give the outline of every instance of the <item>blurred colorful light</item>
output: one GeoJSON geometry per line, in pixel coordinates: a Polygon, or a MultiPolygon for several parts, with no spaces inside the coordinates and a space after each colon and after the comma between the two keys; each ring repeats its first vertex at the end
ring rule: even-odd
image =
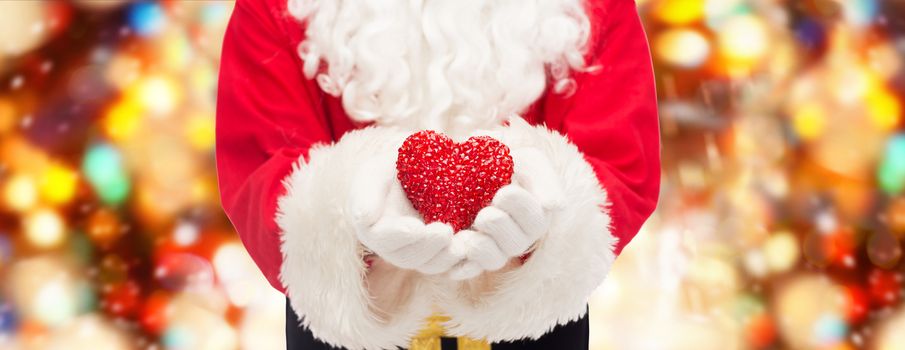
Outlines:
{"type": "Polygon", "coordinates": [[[890,228],[897,237],[901,239],[905,239],[905,197],[899,197],[893,199],[889,205],[885,213],[887,222],[889,223],[890,228]]]}
{"type": "Polygon", "coordinates": [[[165,117],[172,113],[180,103],[181,97],[181,86],[176,82],[169,78],[160,76],[152,76],[140,81],[136,87],[135,96],[142,107],[146,110],[151,112],[151,115],[159,117],[165,117]]]}
{"type": "Polygon", "coordinates": [[[871,122],[879,129],[884,131],[888,131],[898,126],[902,109],[895,95],[881,85],[877,84],[870,89],[865,96],[868,113],[871,122]]]}
{"type": "Polygon", "coordinates": [[[52,210],[48,209],[39,209],[28,214],[24,219],[24,226],[25,234],[31,244],[40,248],[49,248],[58,246],[64,240],[65,224],[59,214],[52,210]]]}
{"type": "Polygon", "coordinates": [[[141,1],[131,5],[128,14],[128,20],[131,28],[138,34],[142,36],[151,36],[156,34],[163,30],[167,22],[165,13],[161,5],[155,2],[147,1],[141,1]]]}
{"type": "Polygon", "coordinates": [[[142,305],[141,315],[139,321],[144,328],[153,334],[159,334],[164,330],[167,323],[168,314],[170,313],[169,306],[169,298],[167,294],[159,291],[154,293],[146,299],[142,305]]]}
{"type": "Polygon", "coordinates": [[[214,145],[215,137],[214,119],[212,115],[204,113],[193,114],[187,121],[186,126],[186,136],[190,144],[196,149],[204,151],[208,151],[212,149],[214,145]]]}
{"type": "Polygon", "coordinates": [[[138,284],[134,281],[130,280],[126,280],[121,282],[106,286],[103,292],[103,301],[102,306],[111,314],[121,317],[127,317],[132,316],[137,312],[141,302],[141,290],[138,284]]]}
{"type": "Polygon", "coordinates": [[[818,319],[818,320],[814,326],[814,338],[817,344],[825,347],[839,344],[844,340],[848,331],[848,327],[844,319],[834,314],[826,314],[818,319]]]}
{"type": "Polygon", "coordinates": [[[129,341],[126,333],[116,323],[107,321],[107,320],[97,315],[85,315],[79,317],[64,325],[58,330],[52,333],[47,345],[47,349],[52,350],[128,350],[137,348],[129,341]]]}
{"type": "Polygon", "coordinates": [[[668,30],[663,32],[656,37],[653,43],[653,48],[658,57],[664,61],[675,66],[683,68],[696,68],[706,61],[710,53],[710,44],[706,38],[699,32],[691,29],[678,28],[668,30]]]}
{"type": "Polygon", "coordinates": [[[168,314],[169,322],[162,338],[163,345],[168,349],[177,350],[210,349],[235,349],[238,345],[238,338],[235,329],[222,317],[225,309],[209,304],[213,300],[206,300],[190,294],[180,294],[171,301],[172,312],[168,314]]]}
{"type": "Polygon", "coordinates": [[[142,109],[134,99],[124,98],[112,106],[103,119],[103,126],[106,133],[109,137],[115,141],[123,141],[135,136],[136,132],[139,130],[142,113],[142,109]]]}
{"type": "Polygon", "coordinates": [[[18,324],[18,317],[15,312],[12,305],[1,300],[0,301],[0,336],[11,333],[17,328],[18,324]]]}
{"type": "Polygon", "coordinates": [[[4,232],[0,232],[0,268],[1,270],[8,261],[12,260],[13,256],[13,247],[12,243],[9,238],[8,233],[4,232]]]}
{"type": "Polygon", "coordinates": [[[659,19],[667,24],[676,25],[683,25],[692,23],[701,19],[704,14],[704,0],[667,0],[655,2],[654,12],[659,19]]]}
{"type": "Polygon", "coordinates": [[[223,244],[216,252],[213,259],[213,265],[219,281],[221,282],[231,303],[237,306],[246,306],[262,293],[269,289],[268,284],[257,271],[256,266],[247,252],[241,244],[237,242],[223,244]]]}
{"type": "Polygon", "coordinates": [[[60,164],[53,163],[49,166],[42,175],[40,188],[42,197],[50,203],[59,205],[67,203],[72,200],[76,192],[78,180],[78,175],[71,169],[60,164]]]}
{"type": "Polygon", "coordinates": [[[800,250],[798,242],[795,236],[788,232],[783,231],[772,234],[764,245],[764,254],[766,259],[767,265],[772,272],[779,273],[787,271],[796,265],[800,256],[800,250]]]}
{"type": "Polygon", "coordinates": [[[32,306],[37,317],[42,323],[53,326],[61,325],[66,323],[77,314],[77,300],[71,287],[63,280],[51,280],[36,292],[32,306]]]}
{"type": "Polygon", "coordinates": [[[17,56],[27,52],[41,44],[47,37],[49,32],[46,28],[45,17],[49,14],[48,7],[50,3],[42,1],[0,1],[0,43],[3,43],[3,48],[0,52],[0,61],[5,55],[17,56]]]}
{"type": "Polygon", "coordinates": [[[871,233],[867,241],[867,254],[870,261],[875,265],[882,268],[890,269],[896,267],[901,259],[903,254],[901,242],[894,234],[885,230],[879,230],[871,233]]]}
{"type": "Polygon", "coordinates": [[[4,98],[0,98],[0,134],[8,132],[15,126],[16,122],[16,109],[12,101],[4,98]]]}
{"type": "Polygon", "coordinates": [[[869,299],[866,291],[858,285],[850,285],[845,287],[845,300],[846,318],[849,323],[854,324],[858,324],[864,321],[868,316],[870,309],[870,299],[869,299]]]}
{"type": "Polygon", "coordinates": [[[838,329],[838,322],[844,314],[845,298],[842,290],[823,276],[815,275],[807,275],[798,277],[778,286],[777,294],[774,301],[778,318],[777,320],[780,332],[790,348],[807,349],[813,349],[825,346],[827,341],[836,337],[838,329]]]}
{"type": "Polygon", "coordinates": [[[200,234],[198,226],[192,223],[184,222],[177,225],[173,232],[173,240],[177,245],[182,246],[188,246],[192,245],[196,243],[198,239],[200,234]]]}
{"type": "Polygon", "coordinates": [[[876,350],[905,350],[905,332],[901,331],[905,328],[905,309],[900,308],[895,314],[891,315],[889,322],[883,325],[878,331],[878,340],[876,343],[876,350]]]}
{"type": "Polygon", "coordinates": [[[86,230],[93,241],[102,246],[111,242],[118,238],[122,233],[118,216],[112,210],[106,209],[100,209],[95,211],[89,216],[86,227],[86,230]]]}
{"type": "Polygon", "coordinates": [[[902,299],[903,285],[903,276],[901,272],[895,271],[889,271],[876,268],[869,273],[868,278],[869,291],[872,301],[875,306],[889,306],[894,305],[902,299]]]}
{"type": "Polygon", "coordinates": [[[3,189],[4,198],[6,203],[9,208],[15,211],[22,212],[33,208],[37,202],[38,196],[38,190],[34,180],[32,178],[22,174],[18,174],[12,176],[7,180],[3,189]]]}
{"type": "Polygon", "coordinates": [[[210,290],[213,286],[214,280],[214,273],[211,264],[202,258],[192,254],[184,253],[171,253],[160,258],[154,270],[154,277],[159,281],[161,285],[171,291],[177,292],[186,290],[191,291],[202,292],[210,290]]]}
{"type": "Polygon", "coordinates": [[[193,52],[192,47],[187,36],[178,31],[167,31],[160,40],[161,52],[162,63],[168,65],[171,69],[176,70],[188,65],[193,57],[193,52]]]}
{"type": "Polygon", "coordinates": [[[128,176],[124,170],[120,154],[116,149],[109,145],[103,144],[95,144],[88,149],[82,164],[82,170],[95,191],[102,201],[108,204],[118,204],[123,202],[127,198],[131,187],[128,176]]]}
{"type": "Polygon", "coordinates": [[[129,0],[105,0],[101,1],[93,0],[76,0],[74,1],[78,6],[92,10],[103,11],[109,10],[121,6],[129,0]]]}
{"type": "Polygon", "coordinates": [[[91,307],[92,295],[88,283],[73,272],[72,268],[66,264],[65,260],[55,257],[44,255],[19,261],[12,268],[4,286],[8,288],[14,300],[19,307],[19,312],[23,321],[28,322],[36,322],[42,325],[54,327],[64,325],[78,315],[87,311],[91,307]]]}
{"type": "Polygon", "coordinates": [[[879,4],[877,0],[848,0],[838,2],[842,7],[845,19],[850,23],[858,27],[863,27],[872,23],[875,19],[879,11],[879,4]]]}
{"type": "Polygon", "coordinates": [[[722,55],[729,60],[730,69],[746,72],[758,63],[766,54],[770,47],[770,37],[767,25],[758,17],[751,15],[740,15],[729,18],[717,32],[718,46],[722,55]]]}
{"type": "Polygon", "coordinates": [[[897,134],[888,140],[877,174],[879,186],[883,191],[889,194],[894,195],[902,193],[905,188],[905,134],[897,134]]]}
{"type": "Polygon", "coordinates": [[[747,341],[755,348],[767,348],[775,342],[777,335],[776,327],[773,321],[767,313],[763,312],[751,317],[746,326],[747,341]]]}
{"type": "Polygon", "coordinates": [[[708,27],[713,28],[719,28],[727,18],[730,18],[735,15],[744,14],[750,11],[744,0],[706,0],[704,8],[708,27]]]}
{"type": "Polygon", "coordinates": [[[823,105],[816,103],[806,103],[797,107],[792,118],[792,126],[798,136],[805,140],[814,140],[822,135],[826,127],[826,116],[823,105]]]}

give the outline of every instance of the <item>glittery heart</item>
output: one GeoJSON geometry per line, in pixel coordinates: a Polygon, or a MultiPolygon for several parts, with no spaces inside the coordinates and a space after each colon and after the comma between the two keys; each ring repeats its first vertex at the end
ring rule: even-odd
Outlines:
{"type": "Polygon", "coordinates": [[[502,187],[510,183],[513,172],[513,162],[507,146],[492,137],[484,136],[472,137],[461,143],[456,143],[447,135],[428,130],[418,132],[408,137],[399,149],[397,161],[397,176],[407,196],[414,208],[420,212],[426,222],[443,222],[449,224],[457,231],[471,226],[478,212],[490,203],[495,193],[502,187]]]}

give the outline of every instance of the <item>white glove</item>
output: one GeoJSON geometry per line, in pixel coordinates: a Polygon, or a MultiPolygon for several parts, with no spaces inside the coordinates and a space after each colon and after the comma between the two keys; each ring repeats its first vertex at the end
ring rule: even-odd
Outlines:
{"type": "Polygon", "coordinates": [[[389,159],[372,159],[364,164],[358,174],[352,179],[347,210],[359,240],[363,245],[386,261],[401,268],[414,270],[427,274],[437,274],[446,272],[463,259],[461,253],[453,251],[450,246],[454,231],[449,225],[442,223],[425,224],[408,200],[401,186],[397,180],[393,161],[389,159]]]}
{"type": "Polygon", "coordinates": [[[502,188],[496,193],[490,205],[479,212],[471,229],[458,232],[453,239],[452,251],[465,256],[465,260],[453,268],[449,273],[449,277],[456,280],[462,280],[472,278],[486,271],[494,271],[503,267],[511,258],[523,255],[549,230],[549,213],[562,205],[562,190],[546,156],[534,149],[512,150],[514,165],[513,183],[502,188]]]}

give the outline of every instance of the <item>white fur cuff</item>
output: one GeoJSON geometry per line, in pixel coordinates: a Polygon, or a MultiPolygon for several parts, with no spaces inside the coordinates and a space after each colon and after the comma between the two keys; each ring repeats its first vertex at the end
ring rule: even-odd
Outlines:
{"type": "Polygon", "coordinates": [[[603,281],[615,258],[613,248],[617,240],[610,232],[610,218],[606,211],[607,197],[593,169],[579,150],[564,137],[543,127],[532,127],[520,119],[512,119],[510,126],[491,133],[514,150],[525,147],[533,147],[550,159],[550,165],[562,185],[564,200],[561,207],[550,215],[550,228],[538,242],[531,256],[522,266],[484,275],[473,280],[459,283],[450,282],[442,296],[441,308],[451,319],[446,325],[452,335],[463,336],[495,342],[540,337],[556,326],[580,318],[585,314],[588,297],[603,281]]]}
{"type": "Polygon", "coordinates": [[[287,192],[278,202],[277,222],[282,231],[282,252],[284,260],[281,270],[281,278],[292,306],[315,337],[333,345],[353,350],[362,349],[385,349],[408,346],[409,339],[417,333],[432,310],[428,282],[417,274],[388,272],[379,269],[369,274],[362,258],[364,252],[346,211],[351,174],[366,160],[376,157],[395,157],[397,148],[408,134],[394,129],[372,127],[347,133],[341,140],[332,145],[314,147],[309,152],[307,162],[301,158],[294,170],[284,181],[287,192]],[[375,278],[399,281],[400,283],[383,283],[375,278]]]}

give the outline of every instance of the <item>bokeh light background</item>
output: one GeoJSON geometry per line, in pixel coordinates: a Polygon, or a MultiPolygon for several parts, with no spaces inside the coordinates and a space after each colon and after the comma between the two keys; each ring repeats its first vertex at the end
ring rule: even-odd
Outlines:
{"type": "MultiPolygon", "coordinates": [[[[592,349],[905,349],[905,317],[902,251],[905,234],[905,69],[905,0],[649,0],[638,2],[654,54],[661,107],[664,166],[663,194],[659,209],[623,255],[591,304],[592,349]]],[[[277,349],[283,346],[284,299],[270,289],[242,247],[219,208],[213,154],[216,77],[221,39],[234,3],[228,1],[0,1],[0,315],[0,349],[277,349]]]]}

